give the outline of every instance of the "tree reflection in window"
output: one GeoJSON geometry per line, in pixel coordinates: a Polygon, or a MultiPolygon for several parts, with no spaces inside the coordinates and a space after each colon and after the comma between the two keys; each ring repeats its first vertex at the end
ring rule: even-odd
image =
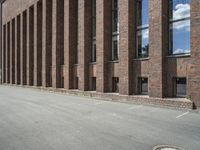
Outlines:
{"type": "Polygon", "coordinates": [[[137,15],[136,13],[137,19],[137,57],[140,58],[148,57],[149,55],[149,25],[148,8],[148,0],[137,0],[137,15]]]}

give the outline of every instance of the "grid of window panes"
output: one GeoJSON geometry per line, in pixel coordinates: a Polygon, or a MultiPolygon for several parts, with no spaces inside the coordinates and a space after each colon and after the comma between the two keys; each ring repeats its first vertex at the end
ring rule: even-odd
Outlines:
{"type": "Polygon", "coordinates": [[[138,0],[136,1],[137,11],[137,29],[137,50],[136,57],[141,58],[148,57],[149,55],[149,24],[148,7],[148,0],[138,0]]]}
{"type": "Polygon", "coordinates": [[[148,78],[141,77],[138,79],[139,83],[139,94],[148,95],[148,78]]]}
{"type": "Polygon", "coordinates": [[[176,78],[176,91],[175,92],[177,93],[175,93],[177,97],[185,97],[186,95],[186,88],[187,88],[186,84],[187,86],[186,82],[187,82],[186,78],[176,78]]]}
{"type": "Polygon", "coordinates": [[[191,50],[190,49],[190,4],[191,0],[170,0],[169,10],[170,12],[170,18],[169,16],[170,22],[170,26],[169,24],[170,30],[170,34],[169,51],[170,55],[188,54],[191,50]]]}
{"type": "Polygon", "coordinates": [[[92,0],[92,47],[91,58],[91,62],[96,62],[96,0],[92,0]]]}
{"type": "Polygon", "coordinates": [[[112,0],[112,58],[110,58],[114,61],[119,59],[119,49],[118,45],[119,37],[119,20],[118,16],[119,18],[118,13],[119,13],[118,4],[118,0],[112,0]]]}

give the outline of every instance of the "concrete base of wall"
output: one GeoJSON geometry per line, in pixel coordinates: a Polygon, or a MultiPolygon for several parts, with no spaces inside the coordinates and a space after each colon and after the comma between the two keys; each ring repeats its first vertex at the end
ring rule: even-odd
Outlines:
{"type": "Polygon", "coordinates": [[[119,102],[132,104],[157,106],[160,107],[170,108],[179,109],[187,109],[192,110],[190,109],[195,109],[194,104],[193,102],[185,98],[153,98],[148,96],[140,95],[130,95],[132,96],[125,95],[121,95],[117,93],[100,93],[93,91],[86,91],[72,90],[60,89],[56,89],[51,87],[49,88],[43,87],[29,86],[15,85],[1,84],[4,86],[18,87],[25,88],[37,89],[37,90],[53,92],[66,94],[69,95],[82,96],[89,97],[101,100],[108,101],[119,102]]]}

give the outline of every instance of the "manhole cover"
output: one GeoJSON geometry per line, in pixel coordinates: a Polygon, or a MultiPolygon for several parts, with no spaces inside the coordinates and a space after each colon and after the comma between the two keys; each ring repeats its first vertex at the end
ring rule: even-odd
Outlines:
{"type": "Polygon", "coordinates": [[[160,145],[155,147],[154,146],[153,150],[185,150],[183,149],[178,147],[166,145],[160,145]]]}

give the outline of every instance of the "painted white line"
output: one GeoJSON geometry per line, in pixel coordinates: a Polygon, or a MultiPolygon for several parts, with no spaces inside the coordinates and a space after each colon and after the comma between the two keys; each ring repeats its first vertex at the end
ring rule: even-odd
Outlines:
{"type": "Polygon", "coordinates": [[[176,119],[177,119],[186,115],[190,113],[188,112],[186,112],[176,117],[176,119]]]}

